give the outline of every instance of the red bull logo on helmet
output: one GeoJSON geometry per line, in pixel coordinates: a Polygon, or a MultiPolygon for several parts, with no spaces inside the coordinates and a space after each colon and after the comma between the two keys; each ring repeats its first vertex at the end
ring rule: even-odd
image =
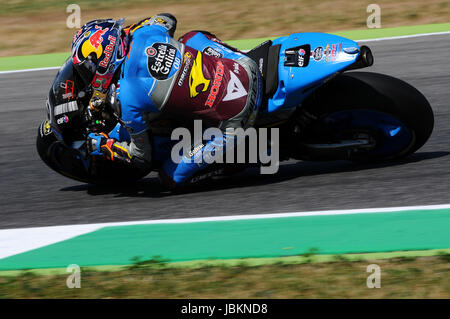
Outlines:
{"type": "Polygon", "coordinates": [[[107,67],[112,55],[114,54],[114,49],[116,41],[116,37],[115,37],[111,35],[107,39],[111,42],[105,47],[104,55],[105,53],[105,58],[100,62],[100,66],[107,68],[105,67],[107,67]]]}
{"type": "Polygon", "coordinates": [[[103,30],[102,27],[96,25],[95,28],[98,29],[95,33],[90,36],[89,41],[92,46],[97,50],[103,41],[103,37],[102,36],[110,29],[108,28],[107,28],[103,30]]]}
{"type": "Polygon", "coordinates": [[[103,52],[103,48],[102,44],[103,40],[103,35],[110,29],[108,28],[104,29],[100,26],[95,25],[95,29],[97,29],[89,38],[84,41],[81,47],[81,52],[84,58],[85,57],[89,56],[92,52],[95,52],[98,60],[100,58],[103,52]]]}

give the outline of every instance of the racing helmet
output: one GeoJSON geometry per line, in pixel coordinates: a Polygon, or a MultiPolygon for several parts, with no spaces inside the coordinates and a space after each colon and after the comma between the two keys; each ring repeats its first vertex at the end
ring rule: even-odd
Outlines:
{"type": "Polygon", "coordinates": [[[94,20],[87,23],[80,29],[74,37],[72,44],[72,56],[73,64],[77,72],[81,77],[85,85],[92,84],[93,88],[100,91],[106,91],[108,88],[113,76],[123,60],[128,46],[126,34],[123,29],[124,19],[115,20],[111,19],[103,19],[99,20],[94,20]]]}

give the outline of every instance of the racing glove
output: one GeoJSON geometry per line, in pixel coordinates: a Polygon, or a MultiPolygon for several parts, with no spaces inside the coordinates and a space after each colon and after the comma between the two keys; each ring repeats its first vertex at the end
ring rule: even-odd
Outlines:
{"type": "Polygon", "coordinates": [[[90,155],[99,156],[103,156],[109,160],[114,161],[118,161],[127,163],[131,163],[132,156],[129,154],[128,150],[118,144],[116,139],[110,138],[104,133],[91,133],[88,135],[88,139],[87,143],[90,155]]]}

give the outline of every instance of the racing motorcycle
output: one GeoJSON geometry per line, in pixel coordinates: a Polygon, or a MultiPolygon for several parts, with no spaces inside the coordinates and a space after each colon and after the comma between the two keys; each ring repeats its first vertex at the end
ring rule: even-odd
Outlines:
{"type": "MultiPolygon", "coordinates": [[[[255,124],[255,128],[274,127],[279,129],[279,146],[280,160],[292,159],[313,161],[336,160],[347,160],[357,162],[392,161],[406,156],[421,148],[431,135],[434,124],[433,112],[427,100],[416,88],[401,80],[384,74],[355,71],[372,65],[374,60],[371,50],[366,46],[360,46],[354,41],[338,36],[321,33],[297,33],[265,42],[247,53],[259,66],[264,82],[264,97],[255,124]]],[[[100,184],[112,182],[133,182],[147,175],[151,170],[145,171],[88,154],[85,143],[87,135],[92,132],[103,132],[120,141],[129,141],[130,137],[117,112],[111,107],[106,106],[100,114],[93,114],[87,105],[92,92],[74,89],[77,78],[69,58],[57,75],[51,89],[47,103],[47,120],[41,124],[37,138],[37,150],[42,160],[52,169],[70,178],[89,183],[100,184]]],[[[175,141],[171,140],[170,133],[173,128],[189,124],[166,119],[162,116],[157,118],[151,123],[152,129],[149,133],[152,141],[153,157],[152,170],[158,170],[169,156],[175,141]]],[[[205,179],[221,173],[231,167],[230,172],[234,172],[233,166],[242,168],[242,164],[214,164],[200,176],[196,176],[191,182],[205,179]]],[[[255,164],[244,164],[244,168],[255,164]]]]}

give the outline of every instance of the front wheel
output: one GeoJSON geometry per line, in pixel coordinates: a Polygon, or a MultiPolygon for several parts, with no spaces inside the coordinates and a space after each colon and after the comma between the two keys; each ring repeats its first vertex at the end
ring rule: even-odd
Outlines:
{"type": "Polygon", "coordinates": [[[397,159],[408,155],[414,152],[424,145],[432,133],[434,122],[433,112],[426,98],[416,89],[402,80],[378,73],[360,72],[349,72],[341,75],[330,81],[314,92],[303,104],[294,117],[301,127],[299,135],[303,157],[308,159],[346,159],[354,161],[370,162],[397,159]]]}

